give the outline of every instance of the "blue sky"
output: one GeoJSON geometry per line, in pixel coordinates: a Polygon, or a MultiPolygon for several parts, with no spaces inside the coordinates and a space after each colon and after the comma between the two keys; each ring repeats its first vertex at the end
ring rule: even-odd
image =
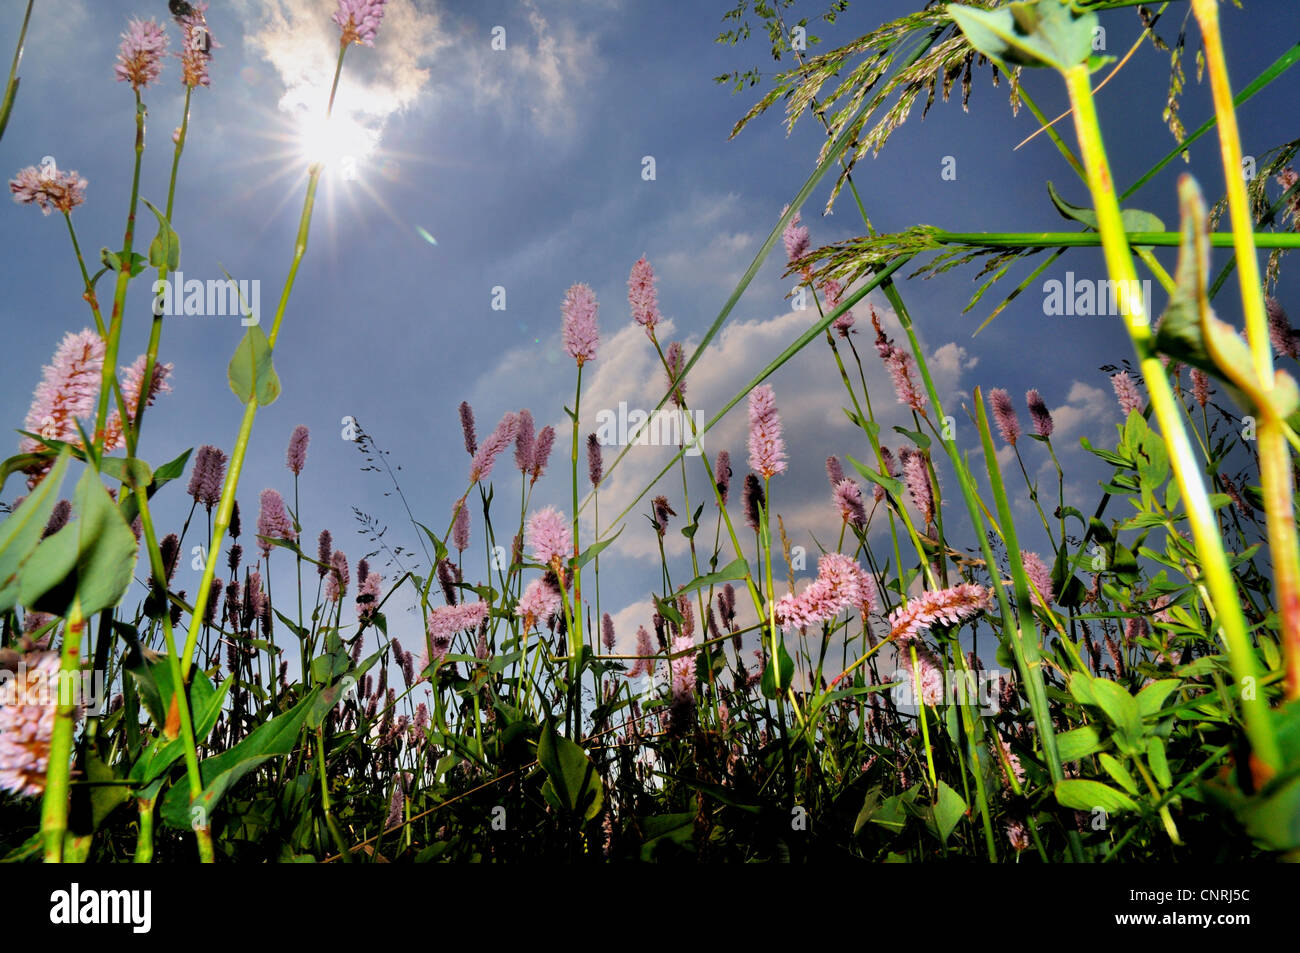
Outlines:
{"type": "MultiPolygon", "coordinates": [[[[710,78],[731,69],[774,68],[761,35],[735,49],[715,43],[728,2],[442,2],[391,0],[375,49],[355,47],[347,55],[338,106],[377,142],[350,178],[328,173],[275,356],[284,396],[259,414],[239,495],[250,530],[260,489],[293,490],[283,451],[295,424],[313,431],[301,496],[306,539],[328,527],[353,561],[367,550],[351,513],[355,505],[390,525],[388,540],[418,552],[420,543],[383,477],[360,471],[357,448],[340,437],[342,417],[354,415],[389,453],[416,518],[441,530],[469,470],[455,413],[461,399],[474,404],[481,438],[507,410],[526,407],[561,434],[532,504],[568,506],[567,455],[574,369],[560,345],[560,303],[569,284],[587,281],[601,300],[602,351],[584,376],[583,433],[603,407],[653,407],[664,386],[644,333],[630,324],[625,288],[629,267],[644,252],[656,267],[666,341],[699,342],[771,227],[814,166],[821,130],[806,116],[787,137],[779,107],[728,142],[727,134],[761,89],[733,93],[710,78]],[[506,288],[506,311],[491,309],[493,287],[506,288]],[[493,26],[505,27],[506,50],[492,50],[493,26]],[[641,178],[645,155],[655,157],[656,179],[641,178]]],[[[217,42],[211,88],[196,91],[174,213],[186,277],[257,279],[268,318],[289,262],[307,175],[298,114],[321,108],[337,42],[332,0],[235,0],[213,3],[208,19],[217,42]]],[[[977,444],[960,406],[972,387],[1039,388],[1055,414],[1070,503],[1091,513],[1099,474],[1077,441],[1112,441],[1119,415],[1102,366],[1132,355],[1117,319],[1044,316],[1040,291],[1031,288],[979,337],[971,336],[997,295],[963,316],[975,268],[902,286],[964,446],[977,444]]],[[[1012,151],[1036,126],[1027,109],[1012,117],[1005,92],[977,73],[969,111],[938,101],[922,123],[919,104],[879,157],[862,161],[855,177],[877,229],[931,223],[957,231],[1065,229],[1041,183],[1051,177],[1068,200],[1087,205],[1086,192],[1045,137],[1012,151]],[[940,178],[944,156],[956,159],[956,181],[940,178]]],[[[119,246],[129,190],[133,118],[130,87],[112,80],[118,35],[132,14],[169,21],[164,0],[38,0],[20,72],[23,86],[2,144],[10,174],[49,155],[89,179],[87,203],[73,214],[83,249],[119,246]]],[[[6,284],[0,314],[6,332],[0,408],[19,427],[41,371],[63,333],[91,324],[64,225],[13,204],[0,217],[6,284]]],[[[793,463],[773,493],[796,544],[827,539],[837,523],[822,467],[827,454],[870,454],[838,408],[847,403],[825,345],[817,341],[773,377],[793,463]]],[[[242,409],[226,385],[225,366],[244,329],[231,317],[168,318],[161,357],[174,364],[173,391],[150,410],[140,454],[155,465],[204,442],[230,449],[242,409]]],[[[688,382],[689,401],[709,416],[807,325],[814,312],[791,312],[779,245],[688,382]]],[[[1161,119],[1169,59],[1145,46],[1098,98],[1116,180],[1128,184],[1173,145],[1161,119]]],[[[648,616],[645,597],[658,578],[655,537],[637,514],[602,564],[603,607],[615,612],[622,648],[648,616]]],[[[1288,0],[1246,0],[1247,11],[1222,11],[1232,77],[1239,88],[1285,50],[1300,26],[1300,9],[1288,0]]],[[[183,96],[175,59],[146,95],[150,127],[140,193],[161,205],[183,96]]],[[[1259,153],[1294,136],[1294,80],[1286,77],[1240,111],[1246,153],[1259,153]]],[[[1175,178],[1189,168],[1214,200],[1222,189],[1214,137],[1193,146],[1190,165],[1172,164],[1132,201],[1176,228],[1175,178]]],[[[918,5],[907,0],[856,1],[834,26],[816,26],[826,50],[918,5]]],[[[601,494],[602,519],[617,511],[665,461],[660,448],[635,448],[601,494]]],[[[822,218],[829,179],[803,210],[815,245],[863,233],[848,196],[822,218]]],[[[862,307],[857,340],[885,424],[905,422],[875,357],[862,307]]],[[[149,283],[133,283],[122,350],[127,360],[143,350],[148,333],[149,283]]],[[[1183,114],[1190,129],[1211,113],[1208,90],[1195,82],[1195,26],[1190,26],[1183,114]]],[[[1124,52],[1139,32],[1134,11],[1107,13],[1108,52],[1124,52]]],[[[1027,74],[1026,86],[1051,116],[1061,111],[1065,93],[1055,75],[1027,74]]],[[[1100,255],[1079,250],[1043,276],[1104,278],[1100,255]]],[[[705,441],[744,460],[743,406],[705,441]]],[[[497,468],[498,533],[520,494],[508,455],[497,468]]],[[[178,529],[189,506],[181,483],[158,497],[159,526],[178,529]]],[[[0,50],[15,43],[22,5],[9,3],[0,24],[0,50]]],[[[674,582],[691,575],[680,537],[671,534],[674,582]]],[[[394,611],[392,628],[411,644],[419,619],[394,611]]],[[[1031,444],[1025,462],[1047,484],[1047,455],[1031,444]]],[[[1238,315],[1235,284],[1220,299],[1224,318],[1238,315]]],[[[673,471],[660,491],[680,503],[681,478],[673,471]]],[[[1284,304],[1298,300],[1285,272],[1277,294],[1284,304]]],[[[704,480],[691,471],[691,502],[705,499],[704,480]]],[[[1178,3],[1159,31],[1172,42],[1178,3]]],[[[482,578],[481,559],[467,563],[470,580],[482,578]]],[[[788,19],[822,10],[801,2],[788,19]]],[[[6,501],[24,491],[11,479],[6,501]]]]}

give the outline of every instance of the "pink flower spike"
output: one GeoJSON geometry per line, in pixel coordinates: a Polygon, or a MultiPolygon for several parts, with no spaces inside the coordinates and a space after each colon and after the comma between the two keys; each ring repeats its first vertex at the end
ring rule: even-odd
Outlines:
{"type": "Polygon", "coordinates": [[[594,292],[587,284],[577,283],[568,288],[562,307],[564,345],[568,354],[575,359],[579,367],[595,358],[599,335],[597,324],[598,305],[594,292]]]}
{"type": "Polygon", "coordinates": [[[167,35],[163,27],[153,19],[142,21],[133,17],[123,35],[115,68],[116,80],[130,83],[137,91],[156,81],[162,71],[162,58],[168,43],[167,35]]]}
{"type": "Polygon", "coordinates": [[[889,617],[892,638],[897,642],[905,644],[918,638],[921,629],[940,623],[951,625],[968,620],[988,608],[991,603],[991,593],[977,584],[963,583],[945,590],[928,590],[908,602],[906,606],[895,609],[889,617]]]}
{"type": "MultiPolygon", "coordinates": [[[[783,241],[788,261],[792,262],[802,257],[807,253],[810,243],[810,236],[809,229],[801,224],[800,212],[795,212],[783,233],[783,241]]],[[[788,210],[788,205],[781,214],[788,210]]]]}
{"type": "Polygon", "coordinates": [[[787,467],[785,450],[780,419],[776,408],[774,394],[770,385],[763,384],[754,388],[749,395],[749,466],[766,478],[786,471],[787,467]]]}
{"type": "MultiPolygon", "coordinates": [[[[81,445],[76,421],[89,419],[94,413],[102,371],[105,347],[103,341],[93,330],[85,329],[80,332],[66,334],[56,350],[51,363],[43,368],[42,379],[36,389],[23,429],[46,438],[81,445]]],[[[24,436],[19,443],[21,453],[31,453],[46,449],[41,441],[24,436]]],[[[26,471],[39,482],[39,475],[48,471],[48,465],[37,465],[26,471]]],[[[29,479],[29,487],[36,483],[29,479]]]]}
{"type": "Polygon", "coordinates": [[[1052,435],[1054,428],[1053,419],[1038,390],[1032,389],[1026,392],[1025,399],[1033,424],[1035,432],[1039,437],[1048,438],[1052,435]]]}
{"type": "Polygon", "coordinates": [[[452,534],[453,544],[459,552],[464,552],[469,547],[470,539],[470,517],[468,505],[463,502],[457,509],[454,521],[452,534]]]}
{"type": "Polygon", "coordinates": [[[531,550],[531,554],[537,562],[552,566],[557,562],[562,562],[571,554],[573,543],[569,524],[561,513],[553,507],[547,507],[534,513],[529,519],[526,526],[526,534],[531,550]]]}
{"type": "Polygon", "coordinates": [[[1037,554],[1032,552],[1022,552],[1022,564],[1027,576],[1037,590],[1038,595],[1034,595],[1035,601],[1039,601],[1045,608],[1054,601],[1054,594],[1052,586],[1051,571],[1037,554]]]}
{"type": "Polygon", "coordinates": [[[644,255],[633,265],[628,281],[628,301],[634,321],[646,329],[647,336],[653,336],[654,328],[662,318],[659,310],[655,285],[656,278],[651,266],[644,255]]]}
{"type": "Polygon", "coordinates": [[[344,47],[354,42],[372,47],[379,26],[383,16],[385,0],[339,0],[338,9],[331,19],[341,28],[341,43],[344,47]]]}
{"type": "Polygon", "coordinates": [[[516,436],[519,425],[518,414],[508,413],[503,417],[494,431],[473,456],[469,479],[471,483],[487,479],[490,475],[497,458],[516,436]]]}
{"type": "Polygon", "coordinates": [[[523,620],[525,630],[531,629],[536,625],[546,625],[550,619],[561,611],[561,594],[546,582],[544,578],[533,579],[520,597],[517,604],[515,614],[523,620]]]}
{"type": "Polygon", "coordinates": [[[1141,412],[1143,405],[1142,399],[1135,383],[1125,371],[1121,371],[1111,376],[1111,382],[1122,412],[1126,418],[1133,411],[1141,412]]]}
{"type": "Polygon", "coordinates": [[[178,54],[182,62],[182,84],[192,88],[198,86],[209,87],[210,83],[208,68],[211,58],[211,50],[220,46],[212,36],[207,24],[205,15],[208,4],[202,0],[196,0],[189,4],[189,12],[175,18],[182,29],[182,52],[178,54]]]}
{"type": "Polygon", "coordinates": [[[996,388],[990,391],[989,396],[996,424],[1005,443],[1014,447],[1022,432],[1020,426],[1014,405],[1007,391],[1000,388],[996,388]]]}
{"type": "MultiPolygon", "coordinates": [[[[269,488],[263,490],[260,496],[260,508],[257,526],[258,537],[296,541],[297,536],[281,495],[278,491],[269,488]]],[[[273,545],[265,539],[259,538],[258,545],[264,556],[268,558],[273,545]]]]}
{"type": "Polygon", "coordinates": [[[309,430],[305,425],[298,425],[294,430],[291,436],[286,454],[286,463],[289,469],[296,475],[300,474],[305,466],[306,454],[310,437],[309,430]]]}

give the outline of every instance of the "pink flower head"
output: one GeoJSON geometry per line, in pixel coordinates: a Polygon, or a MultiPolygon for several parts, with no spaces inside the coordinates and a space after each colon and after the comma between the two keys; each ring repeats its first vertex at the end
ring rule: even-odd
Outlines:
{"type": "MultiPolygon", "coordinates": [[[[833,279],[829,279],[822,284],[821,288],[826,304],[826,311],[833,311],[839,306],[842,296],[842,287],[839,282],[833,279]]],[[[841,337],[847,338],[852,330],[855,320],[852,310],[847,310],[832,322],[832,326],[841,337]]]]}
{"type": "Polygon", "coordinates": [[[636,323],[644,327],[648,336],[653,336],[654,328],[662,318],[659,310],[655,285],[656,279],[651,265],[643,255],[633,266],[628,281],[628,299],[632,315],[636,323]]]}
{"type": "MultiPolygon", "coordinates": [[[[788,261],[793,262],[806,254],[810,244],[810,236],[809,229],[801,224],[800,213],[796,211],[784,230],[783,241],[788,261]]],[[[781,214],[788,210],[788,205],[781,214]]]]}
{"type": "Polygon", "coordinates": [[[609,613],[604,613],[602,619],[602,642],[607,651],[612,651],[615,646],[616,640],[614,627],[612,619],[609,613]]]}
{"type": "Polygon", "coordinates": [[[827,553],[820,558],[817,579],[798,595],[788,594],[779,600],[775,608],[777,619],[782,628],[806,628],[832,619],[841,611],[851,608],[874,607],[876,597],[874,583],[851,558],[839,553],[827,553]]]}
{"type": "Polygon", "coordinates": [[[356,592],[356,618],[361,620],[372,619],[380,604],[380,589],[384,581],[378,572],[367,572],[356,592]]]}
{"type": "Polygon", "coordinates": [[[948,625],[955,625],[973,617],[989,607],[991,600],[989,591],[974,583],[964,583],[942,590],[928,590],[892,612],[889,617],[892,638],[897,642],[905,644],[918,638],[921,629],[940,623],[948,625]]]}
{"type": "Polygon", "coordinates": [[[928,647],[918,644],[916,648],[917,656],[917,669],[913,670],[910,649],[899,651],[898,656],[902,673],[906,681],[906,691],[910,694],[915,692],[918,672],[919,676],[921,700],[924,704],[932,706],[940,704],[945,698],[944,674],[938,659],[928,647]]]}
{"type": "MultiPolygon", "coordinates": [[[[882,474],[897,480],[899,474],[897,462],[893,454],[888,447],[880,446],[880,456],[883,462],[882,474]]],[[[884,488],[878,484],[873,484],[873,500],[878,502],[884,499],[886,494],[884,488]]]]}
{"type": "Polygon", "coordinates": [[[730,483],[733,473],[729,451],[723,450],[718,453],[715,461],[714,474],[717,489],[722,506],[725,506],[728,500],[730,483]]]}
{"type": "Polygon", "coordinates": [[[84,202],[87,181],[74,170],[61,170],[54,168],[29,166],[19,171],[9,184],[17,204],[37,204],[41,209],[43,214],[48,216],[53,209],[68,213],[84,202]]]}
{"type": "Polygon", "coordinates": [[[1014,405],[1007,391],[1000,388],[991,389],[989,396],[996,424],[1005,443],[1014,447],[1022,432],[1020,426],[1014,405]]]}
{"type": "Polygon", "coordinates": [[[923,517],[927,526],[934,521],[934,493],[924,454],[906,446],[900,452],[904,477],[911,499],[923,517]]]}
{"type": "Polygon", "coordinates": [[[461,553],[468,549],[470,541],[470,518],[468,506],[461,502],[457,509],[453,524],[452,538],[454,545],[461,553]]]}
{"type": "Polygon", "coordinates": [[[1198,368],[1191,368],[1190,375],[1194,398],[1200,406],[1204,408],[1208,402],[1210,395],[1210,383],[1208,375],[1198,368]]]}
{"type": "Polygon", "coordinates": [[[1281,305],[1275,298],[1269,296],[1265,299],[1270,338],[1276,356],[1280,357],[1284,356],[1296,359],[1300,358],[1300,333],[1293,329],[1281,305]]]}
{"type": "MultiPolygon", "coordinates": [[[[0,789],[20,796],[35,797],[44,794],[56,713],[63,694],[65,684],[60,677],[60,654],[55,651],[29,653],[20,659],[17,676],[6,683],[3,694],[10,697],[0,703],[0,789]]],[[[80,721],[84,708],[78,704],[74,711],[74,718],[80,721]]]]}
{"type": "Polygon", "coordinates": [[[684,635],[673,639],[671,649],[675,657],[670,662],[672,677],[672,695],[674,703],[680,703],[692,700],[695,693],[696,659],[698,652],[693,652],[695,644],[691,636],[684,635]]]}
{"type": "Polygon", "coordinates": [[[580,367],[586,362],[595,358],[599,336],[597,322],[598,304],[594,293],[590,287],[581,282],[571,286],[566,293],[562,308],[563,324],[562,329],[565,349],[580,367]]]}
{"type": "Polygon", "coordinates": [[[526,533],[531,549],[531,554],[537,562],[554,567],[565,560],[572,550],[573,543],[570,528],[563,515],[555,507],[547,507],[534,513],[529,519],[526,526],[526,533]]]}
{"type": "Polygon", "coordinates": [[[1135,383],[1125,371],[1121,371],[1111,376],[1111,382],[1122,412],[1126,418],[1133,411],[1141,412],[1143,405],[1142,399],[1135,383]]]}
{"type": "Polygon", "coordinates": [[[131,83],[136,91],[156,81],[162,70],[162,59],[167,47],[168,39],[164,28],[153,19],[142,21],[133,17],[123,35],[115,68],[117,80],[131,83]]]}
{"type": "Polygon", "coordinates": [[[286,453],[286,463],[289,469],[296,475],[300,474],[305,466],[306,455],[310,436],[308,427],[299,424],[294,430],[291,436],[286,453]]]}
{"type": "Polygon", "coordinates": [[[524,409],[517,414],[518,424],[515,441],[516,442],[515,455],[516,466],[522,473],[527,474],[532,464],[535,440],[534,421],[530,411],[524,409]]]}
{"type": "Polygon", "coordinates": [[[672,402],[678,407],[685,407],[685,385],[680,380],[685,361],[682,345],[678,341],[674,341],[669,344],[665,357],[668,381],[668,385],[672,390],[672,402]]]}
{"type": "MultiPolygon", "coordinates": [[[[287,513],[283,499],[279,492],[270,488],[262,490],[260,497],[260,508],[257,527],[258,536],[296,541],[297,537],[293,524],[287,513]]],[[[265,539],[259,539],[258,544],[264,556],[268,558],[273,545],[265,539]]]]}
{"type": "Polygon", "coordinates": [[[919,411],[923,410],[927,400],[926,396],[916,385],[913,375],[914,362],[911,355],[895,345],[882,328],[874,306],[871,310],[871,319],[877,335],[875,346],[891,377],[896,394],[897,401],[919,411]]]}
{"type": "Polygon", "coordinates": [[[473,456],[469,478],[471,483],[487,479],[490,475],[496,459],[516,436],[519,424],[518,415],[511,413],[506,413],[493,432],[473,456]]]}
{"type": "Polygon", "coordinates": [[[339,0],[338,9],[331,19],[341,28],[341,44],[345,46],[356,43],[372,46],[383,15],[385,0],[339,0]]]}
{"type": "Polygon", "coordinates": [[[198,451],[188,490],[189,495],[198,503],[203,504],[209,513],[220,500],[225,474],[226,456],[220,449],[210,445],[203,445],[198,451]]]}
{"type": "Polygon", "coordinates": [[[749,395],[749,466],[766,478],[784,472],[787,468],[785,450],[780,419],[776,409],[774,394],[770,385],[763,384],[754,388],[749,395]]]}
{"type": "Polygon", "coordinates": [[[211,58],[211,50],[219,46],[213,38],[207,24],[205,14],[208,4],[202,0],[195,0],[188,5],[190,11],[175,18],[182,29],[182,52],[178,54],[182,62],[182,83],[189,87],[203,86],[207,88],[210,84],[208,69],[211,58]]]}
{"type": "MultiPolygon", "coordinates": [[[[80,332],[66,334],[56,350],[51,364],[45,366],[26,419],[24,429],[48,439],[80,444],[76,421],[91,417],[94,413],[104,360],[104,342],[94,331],[86,329],[80,332]]],[[[47,448],[38,440],[23,436],[19,446],[23,453],[36,452],[47,448]]]]}
{"type": "MultiPolygon", "coordinates": [[[[128,414],[133,424],[140,408],[147,355],[141,354],[131,366],[120,368],[119,380],[128,414]]],[[[145,406],[152,406],[158,394],[172,392],[167,379],[174,365],[156,362],[153,369],[152,382],[144,398],[145,406]]],[[[110,412],[105,426],[104,447],[108,453],[124,445],[124,429],[119,410],[115,406],[110,412]]]]}
{"type": "MultiPolygon", "coordinates": [[[[1022,552],[1022,564],[1027,576],[1041,596],[1041,604],[1045,607],[1051,604],[1054,600],[1054,596],[1050,570],[1036,553],[1030,552],[1022,552]]],[[[1034,595],[1035,601],[1039,601],[1039,595],[1034,595]]]]}
{"type": "Polygon", "coordinates": [[[1041,437],[1046,438],[1050,437],[1054,429],[1053,419],[1038,390],[1032,389],[1027,391],[1025,396],[1026,402],[1036,434],[1041,437]]]}
{"type": "Polygon", "coordinates": [[[468,403],[463,401],[459,406],[458,410],[467,453],[472,457],[477,453],[477,439],[475,429],[475,421],[472,408],[468,403]]]}
{"type": "Polygon", "coordinates": [[[643,625],[638,627],[636,635],[636,653],[638,657],[627,673],[627,678],[634,678],[640,675],[652,673],[653,667],[652,657],[654,653],[649,633],[643,625]]]}
{"type": "Polygon", "coordinates": [[[325,597],[327,601],[334,602],[340,601],[346,594],[350,579],[348,562],[344,553],[340,550],[335,550],[330,559],[330,567],[325,582],[325,597]]]}
{"type": "Polygon", "coordinates": [[[554,426],[548,425],[538,432],[533,448],[532,460],[529,467],[530,483],[534,483],[542,476],[549,461],[549,457],[552,451],[556,434],[554,426]]]}
{"type": "Polygon", "coordinates": [[[860,488],[856,482],[846,478],[835,485],[833,497],[844,521],[860,528],[865,527],[867,518],[865,507],[860,488]]]}
{"type": "Polygon", "coordinates": [[[451,606],[440,606],[430,610],[427,625],[428,634],[435,643],[441,640],[449,640],[457,632],[475,629],[486,619],[489,613],[489,607],[487,603],[481,601],[451,606]]]}
{"type": "Polygon", "coordinates": [[[598,487],[603,477],[603,456],[598,437],[595,433],[590,433],[587,439],[588,467],[589,478],[593,487],[598,487]]]}
{"type": "Polygon", "coordinates": [[[561,611],[561,594],[543,578],[533,580],[519,598],[516,608],[516,614],[523,620],[525,631],[537,624],[545,625],[550,618],[561,611]]]}

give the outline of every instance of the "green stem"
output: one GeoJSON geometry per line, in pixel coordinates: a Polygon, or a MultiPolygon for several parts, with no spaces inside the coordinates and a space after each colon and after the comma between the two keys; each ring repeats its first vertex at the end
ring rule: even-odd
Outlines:
{"type": "MultiPolygon", "coordinates": [[[[1265,395],[1275,387],[1272,352],[1248,194],[1242,176],[1242,150],[1219,28],[1217,0],[1192,0],[1192,7],[1203,34],[1203,44],[1218,125],[1220,145],[1247,335],[1256,377],[1265,395]]],[[[1300,556],[1292,497],[1292,466],[1281,419],[1267,402],[1259,408],[1258,443],[1261,479],[1282,633],[1286,651],[1287,699],[1300,699],[1300,556]]]]}
{"type": "MultiPolygon", "coordinates": [[[[277,306],[268,340],[269,347],[273,351],[301,261],[306,253],[315,199],[323,167],[318,162],[309,169],[308,184],[290,267],[277,306]]],[[[239,480],[259,403],[254,392],[248,400],[230,460],[214,527],[215,539],[223,538],[229,526],[239,480]]],[[[182,655],[183,674],[188,675],[212,581],[215,575],[219,552],[214,547],[209,553],[193,612],[189,634],[182,655]]],[[[333,82],[336,89],[347,47],[341,47],[333,82]]]]}
{"type": "MultiPolygon", "coordinates": [[[[1255,661],[1242,610],[1209,501],[1165,371],[1152,349],[1149,322],[1140,296],[1120,296],[1125,322],[1148,387],[1152,407],[1160,425],[1202,562],[1216,615],[1224,633],[1230,666],[1239,685],[1255,685],[1258,680],[1255,661]]],[[[1088,67],[1081,64],[1063,72],[1074,111],[1075,124],[1098,217],[1099,232],[1111,278],[1120,282],[1137,281],[1089,84],[1088,67]]],[[[1258,757],[1266,764],[1277,768],[1280,758],[1264,692],[1246,692],[1241,696],[1246,730],[1258,757]]]]}

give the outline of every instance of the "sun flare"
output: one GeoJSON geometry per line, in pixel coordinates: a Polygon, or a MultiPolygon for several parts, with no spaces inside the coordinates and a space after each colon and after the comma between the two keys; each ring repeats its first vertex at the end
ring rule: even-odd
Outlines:
{"type": "Polygon", "coordinates": [[[379,137],[376,132],[363,126],[356,119],[336,112],[331,118],[316,114],[305,114],[299,118],[299,148],[302,156],[310,163],[319,163],[345,179],[355,179],[357,168],[377,148],[379,137]]]}

